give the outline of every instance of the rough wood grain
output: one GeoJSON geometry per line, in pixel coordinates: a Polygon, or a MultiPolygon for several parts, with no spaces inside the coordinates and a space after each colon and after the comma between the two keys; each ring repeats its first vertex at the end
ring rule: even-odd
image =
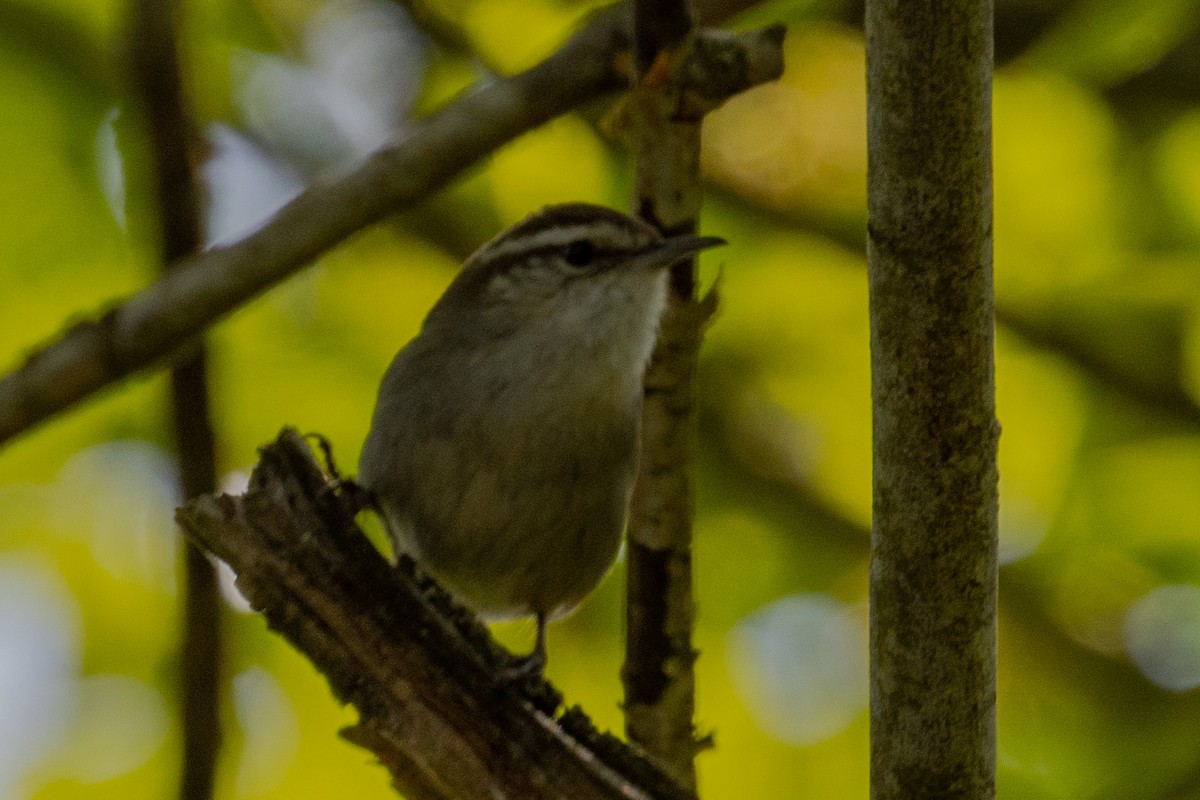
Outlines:
{"type": "Polygon", "coordinates": [[[204,496],[180,508],[176,518],[197,544],[228,562],[238,575],[237,585],[253,606],[326,676],[336,697],[358,708],[361,721],[344,733],[348,739],[373,751],[390,771],[397,787],[409,798],[493,798],[606,800],[635,798],[685,800],[694,796],[619,741],[596,732],[579,710],[561,712],[559,695],[541,680],[514,686],[495,677],[508,658],[471,614],[458,606],[407,559],[394,567],[386,561],[357,527],[343,497],[331,488],[302,437],[289,429],[265,449],[243,496],[204,496]]]}

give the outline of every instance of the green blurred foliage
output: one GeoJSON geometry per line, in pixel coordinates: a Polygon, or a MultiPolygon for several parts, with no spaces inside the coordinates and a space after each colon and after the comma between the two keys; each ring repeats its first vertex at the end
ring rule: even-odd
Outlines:
{"type": "MultiPolygon", "coordinates": [[[[999,772],[1003,800],[1067,798],[1200,798],[1200,608],[1200,492],[1200,91],[1197,0],[998,0],[998,51],[1008,54],[995,75],[995,205],[1002,553],[999,772]]],[[[867,776],[865,637],[871,451],[867,302],[864,255],[866,154],[863,39],[853,10],[834,0],[762,3],[738,24],[789,21],[784,79],[736,98],[707,122],[703,160],[710,187],[702,228],[732,242],[701,264],[706,286],[719,282],[722,304],[698,373],[698,723],[717,743],[699,762],[704,797],[865,797],[867,776]]],[[[178,757],[175,481],[162,375],[135,378],[5,446],[0,461],[0,797],[159,797],[173,792],[178,757]]],[[[379,376],[472,248],[540,205],[574,198],[624,206],[632,172],[597,103],[521,138],[429,202],[361,234],[216,327],[209,338],[222,480],[236,488],[254,462],[255,448],[287,424],[326,433],[349,470],[365,433],[379,376]]],[[[213,130],[235,132],[266,174],[307,181],[346,167],[383,129],[389,136],[490,72],[523,69],[552,51],[599,3],[562,0],[430,0],[416,5],[419,31],[384,0],[191,0],[183,5],[189,96],[212,164],[227,156],[213,130]],[[372,84],[348,39],[321,39],[320,30],[355,31],[346,14],[366,9],[404,35],[408,55],[372,84]],[[272,64],[269,109],[243,91],[272,64]]],[[[0,0],[0,287],[0,360],[10,365],[69,323],[147,284],[158,270],[145,136],[120,58],[127,4],[116,0],[0,0]]],[[[334,733],[350,720],[312,669],[229,596],[221,798],[390,797],[384,772],[334,733]]],[[[550,630],[550,677],[606,727],[620,729],[621,567],[579,612],[550,630]]],[[[497,629],[505,643],[527,648],[533,626],[517,622],[497,629]]],[[[213,204],[247,189],[213,177],[213,204]]]]}

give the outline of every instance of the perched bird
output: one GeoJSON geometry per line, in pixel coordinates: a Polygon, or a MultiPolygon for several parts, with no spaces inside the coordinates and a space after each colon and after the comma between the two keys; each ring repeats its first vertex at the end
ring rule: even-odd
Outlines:
{"type": "Polygon", "coordinates": [[[643,378],[666,299],[666,268],[724,240],[690,235],[665,237],[640,220],[598,205],[574,203],[545,208],[505,231],[474,253],[429,313],[419,334],[396,355],[382,380],[372,426],[362,452],[357,480],[381,516],[396,551],[407,553],[487,620],[535,615],[538,641],[523,666],[537,672],[545,665],[545,622],[569,613],[600,582],[615,560],[626,520],[637,460],[643,378]]]}

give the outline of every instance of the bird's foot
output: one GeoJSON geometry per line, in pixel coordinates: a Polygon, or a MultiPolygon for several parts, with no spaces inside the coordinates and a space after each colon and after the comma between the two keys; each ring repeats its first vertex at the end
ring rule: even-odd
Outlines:
{"type": "Polygon", "coordinates": [[[324,461],[324,469],[329,478],[323,490],[323,492],[335,494],[345,510],[352,516],[373,505],[371,494],[351,478],[342,475],[334,460],[331,441],[321,433],[312,432],[305,434],[305,438],[313,440],[319,449],[324,461]]]}
{"type": "Polygon", "coordinates": [[[526,655],[512,657],[510,661],[502,666],[497,674],[499,681],[508,684],[523,683],[529,680],[538,681],[542,679],[546,661],[545,654],[536,652],[526,655]]]}
{"type": "Polygon", "coordinates": [[[523,656],[513,656],[509,662],[500,668],[498,675],[501,682],[508,683],[523,683],[530,680],[540,682],[543,678],[543,673],[547,662],[545,633],[546,619],[543,613],[538,612],[536,616],[537,634],[534,648],[531,653],[523,656]]]}

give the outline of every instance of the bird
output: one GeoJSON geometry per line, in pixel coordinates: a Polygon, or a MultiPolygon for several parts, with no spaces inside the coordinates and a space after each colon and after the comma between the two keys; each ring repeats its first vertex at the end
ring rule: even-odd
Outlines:
{"type": "Polygon", "coordinates": [[[515,672],[540,674],[546,665],[546,624],[573,611],[600,582],[616,560],[625,527],[637,465],[644,376],[667,299],[667,268],[725,240],[689,234],[665,236],[647,222],[603,206],[577,202],[548,206],[497,235],[471,255],[428,314],[418,334],[398,352],[383,376],[356,480],[379,515],[395,552],[406,554],[487,621],[533,616],[538,627],[533,652],[516,660],[515,672]]]}

